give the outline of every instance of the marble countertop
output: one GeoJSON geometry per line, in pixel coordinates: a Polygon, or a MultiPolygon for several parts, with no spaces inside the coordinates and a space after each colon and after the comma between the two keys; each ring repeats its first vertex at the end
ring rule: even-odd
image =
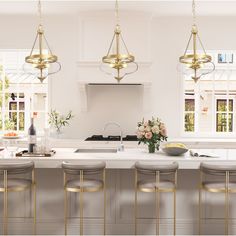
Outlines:
{"type": "Polygon", "coordinates": [[[126,148],[124,152],[110,153],[75,153],[76,148],[53,148],[56,152],[55,156],[49,157],[10,157],[2,152],[1,151],[0,161],[9,162],[16,162],[24,160],[31,160],[35,162],[36,168],[60,168],[63,161],[66,161],[74,163],[105,161],[108,169],[128,169],[133,168],[136,161],[146,162],[154,164],[165,164],[177,161],[180,169],[198,169],[201,162],[206,162],[228,164],[236,164],[236,149],[203,149],[193,150],[201,154],[205,154],[213,157],[191,157],[189,151],[182,156],[167,156],[164,152],[160,151],[152,154],[147,153],[147,149],[141,148],[126,148]]]}

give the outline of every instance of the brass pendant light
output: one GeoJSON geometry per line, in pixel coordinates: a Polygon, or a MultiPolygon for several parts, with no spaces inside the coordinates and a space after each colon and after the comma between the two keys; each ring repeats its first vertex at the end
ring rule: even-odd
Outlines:
{"type": "Polygon", "coordinates": [[[48,77],[48,75],[54,74],[60,71],[61,67],[61,65],[58,61],[58,57],[52,53],[52,52],[49,45],[47,40],[45,37],[43,28],[42,23],[42,16],[41,1],[39,0],[38,2],[39,24],[37,31],[36,37],[35,39],[29,56],[25,57],[25,62],[26,62],[23,66],[24,71],[27,73],[34,75],[42,82],[48,77]],[[38,49],[35,48],[37,40],[39,45],[38,49]],[[47,48],[43,48],[44,44],[45,44],[47,48]]]}
{"type": "Polygon", "coordinates": [[[184,55],[179,58],[179,62],[185,65],[182,71],[186,74],[191,75],[192,79],[196,82],[203,76],[208,74],[214,71],[215,70],[215,66],[213,62],[212,61],[212,57],[206,53],[205,49],[201,40],[198,33],[198,29],[196,23],[196,11],[195,0],[192,1],[192,5],[193,23],[191,33],[184,55]],[[198,41],[200,46],[203,53],[198,53],[197,51],[197,47],[198,41]],[[192,46],[193,44],[192,53],[188,53],[190,45],[191,39],[192,41],[192,46]]]}
{"type": "Polygon", "coordinates": [[[135,61],[135,57],[131,54],[130,54],[122,36],[121,30],[119,22],[119,13],[118,0],[116,0],[115,10],[116,14],[116,25],[113,37],[107,53],[107,55],[102,58],[102,63],[100,67],[100,69],[104,72],[109,75],[111,75],[117,80],[118,84],[126,75],[131,74],[137,71],[138,69],[138,65],[135,61]],[[123,48],[125,52],[122,52],[122,46],[123,48]],[[131,70],[127,70],[128,66],[131,70]],[[114,52],[112,54],[112,50],[113,48],[114,52]],[[130,65],[133,64],[133,67],[130,65]],[[108,69],[107,67],[108,64],[108,69]],[[109,72],[108,70],[109,67],[109,72]]]}

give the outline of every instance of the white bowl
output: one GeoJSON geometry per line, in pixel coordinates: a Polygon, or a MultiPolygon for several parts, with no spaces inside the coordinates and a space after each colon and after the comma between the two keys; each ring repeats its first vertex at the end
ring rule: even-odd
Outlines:
{"type": "Polygon", "coordinates": [[[161,149],[163,150],[163,151],[169,155],[174,156],[178,156],[183,154],[187,152],[188,150],[187,148],[177,147],[165,147],[161,149]]]}

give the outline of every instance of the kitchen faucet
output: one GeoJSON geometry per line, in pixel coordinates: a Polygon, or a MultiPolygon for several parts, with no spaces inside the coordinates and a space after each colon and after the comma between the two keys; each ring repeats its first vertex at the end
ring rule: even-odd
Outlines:
{"type": "Polygon", "coordinates": [[[105,124],[104,129],[104,133],[106,129],[106,128],[111,125],[118,127],[120,131],[120,144],[117,149],[119,151],[124,151],[123,136],[123,132],[121,126],[117,123],[113,122],[109,122],[105,124]]]}

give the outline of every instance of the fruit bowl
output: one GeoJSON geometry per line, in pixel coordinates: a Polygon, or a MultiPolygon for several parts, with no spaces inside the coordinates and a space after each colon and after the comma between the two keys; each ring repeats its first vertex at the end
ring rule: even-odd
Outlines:
{"type": "Polygon", "coordinates": [[[19,137],[17,133],[15,132],[8,132],[4,134],[3,137],[5,139],[18,139],[19,137]]]}
{"type": "Polygon", "coordinates": [[[179,156],[187,152],[188,150],[188,149],[184,144],[180,143],[167,143],[162,149],[165,153],[171,156],[179,156]]]}

